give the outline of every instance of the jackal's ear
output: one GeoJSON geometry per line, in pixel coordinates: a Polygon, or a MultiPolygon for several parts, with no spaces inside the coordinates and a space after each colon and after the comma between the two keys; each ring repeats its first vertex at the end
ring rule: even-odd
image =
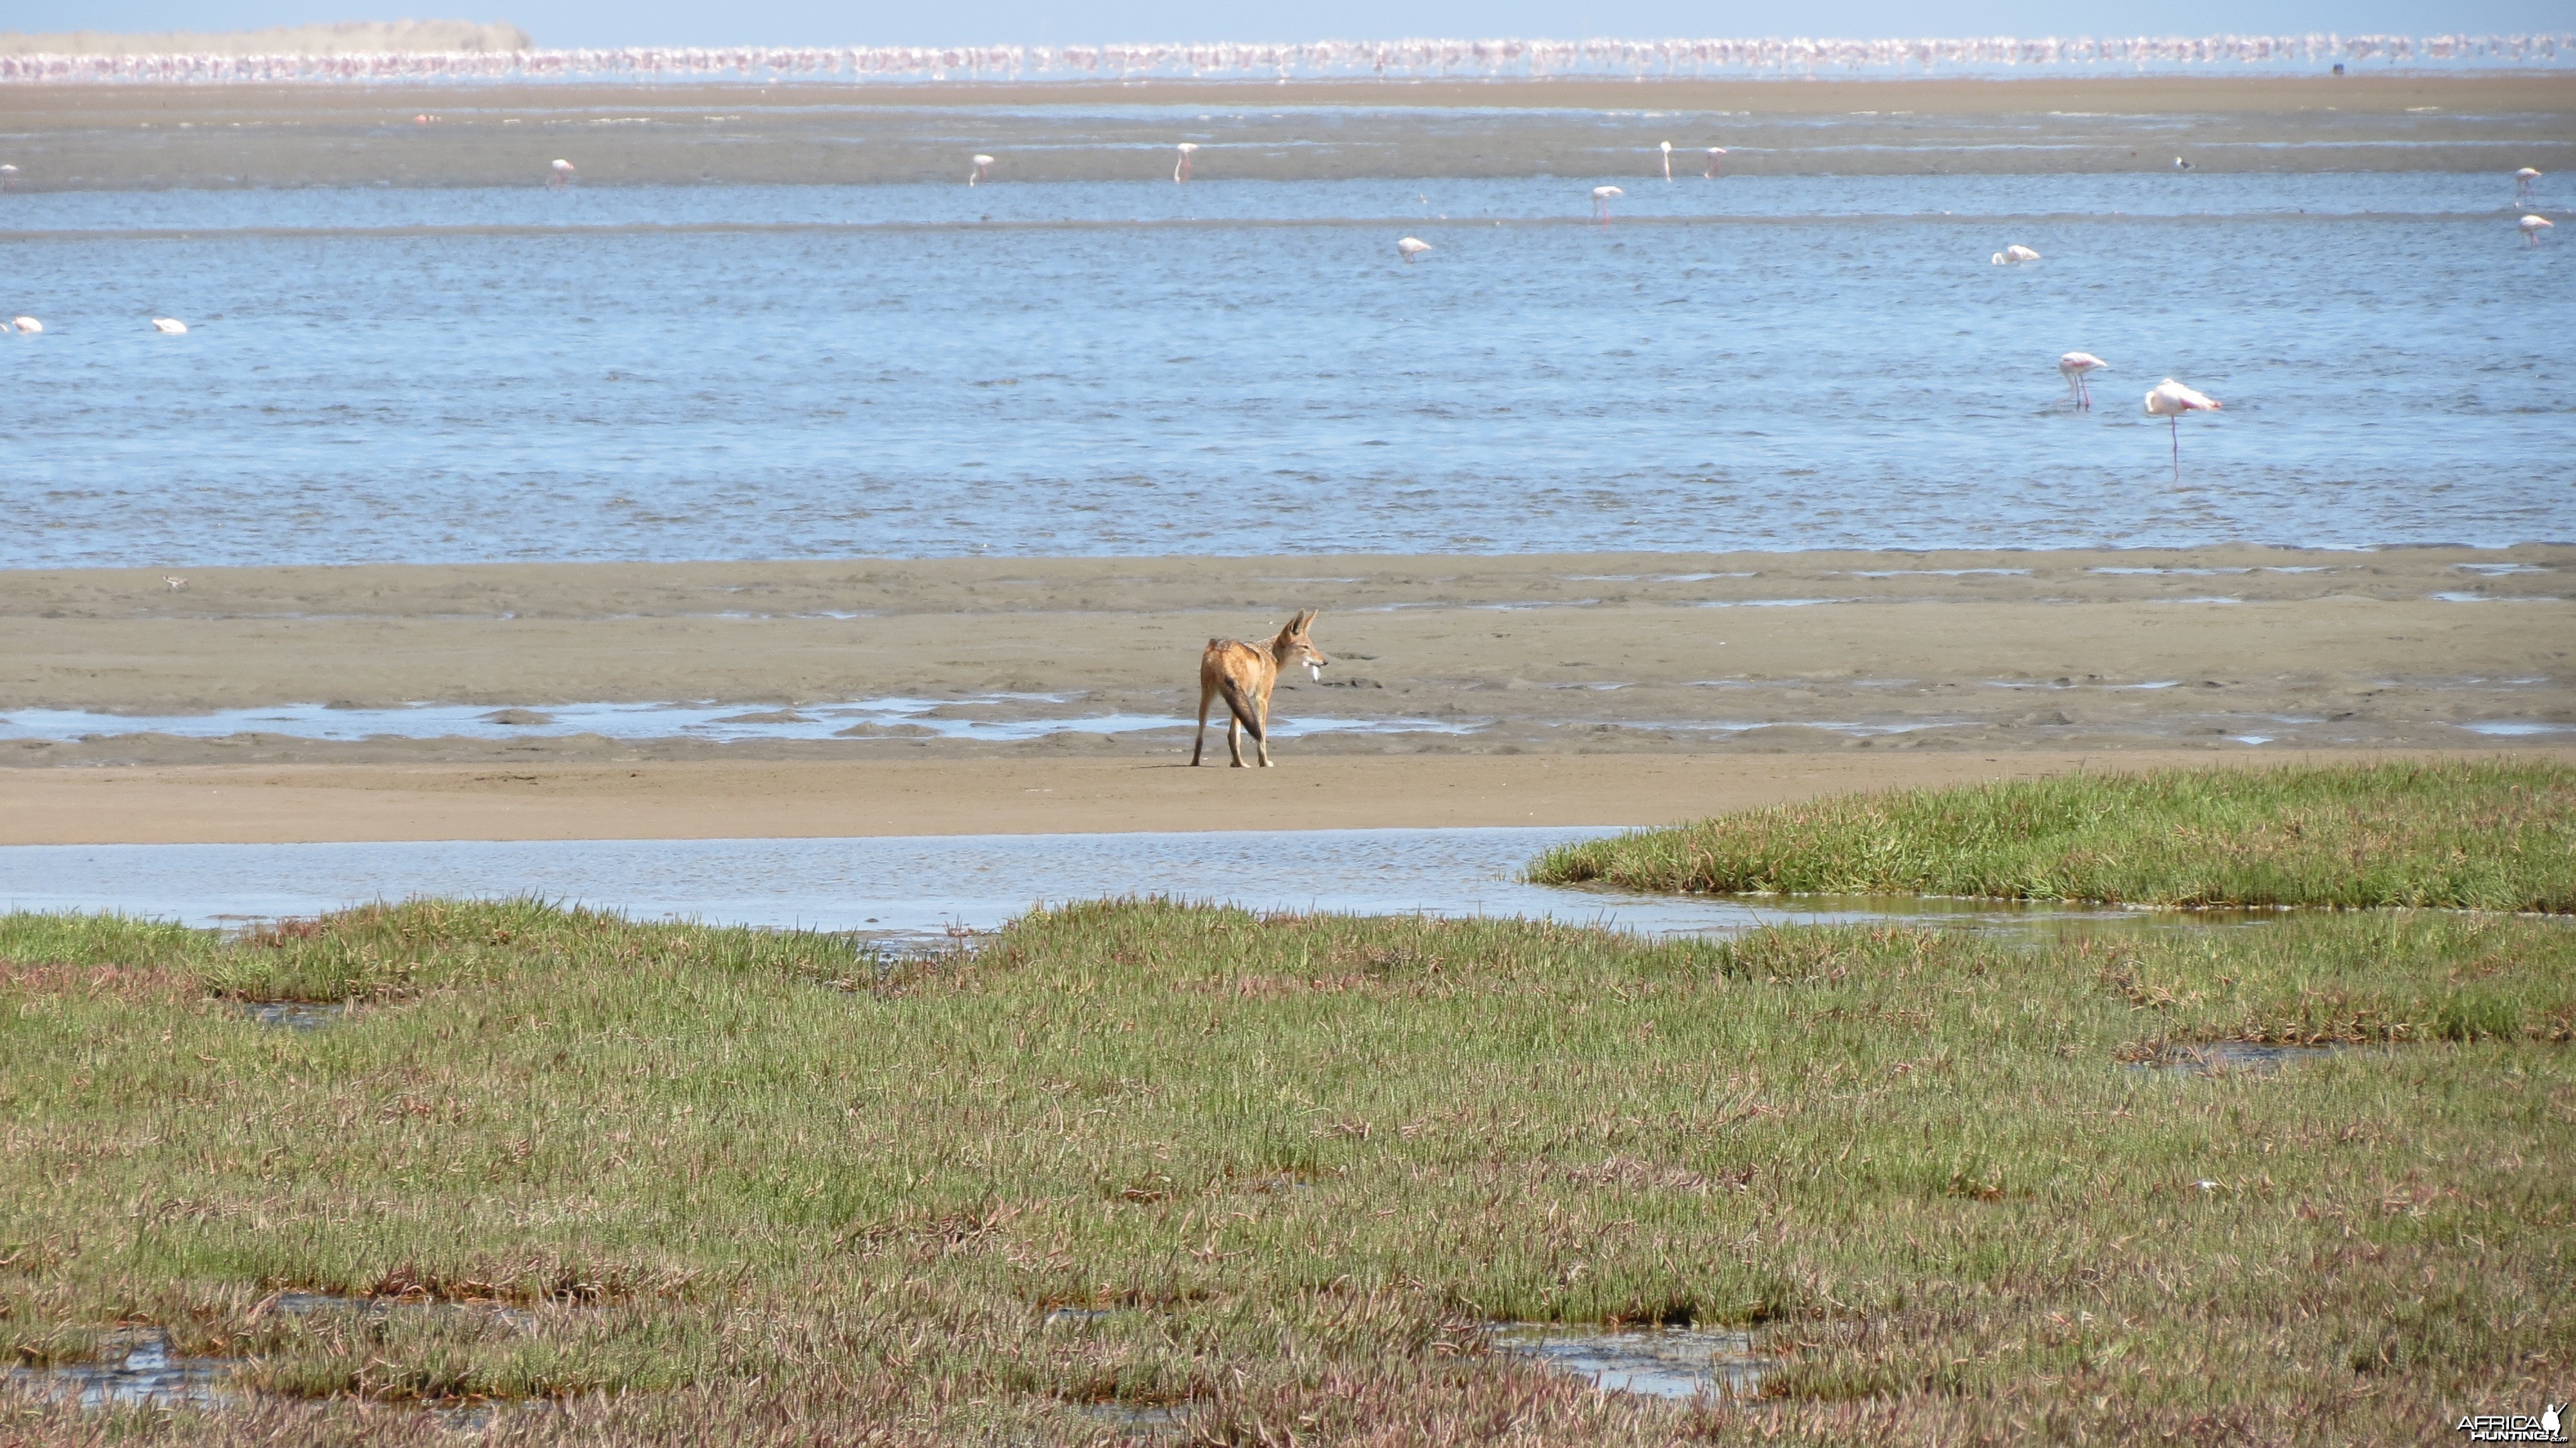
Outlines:
{"type": "Polygon", "coordinates": [[[1319,616],[1319,610],[1301,610],[1292,619],[1289,630],[1292,635],[1302,635],[1307,633],[1315,619],[1319,616]]]}

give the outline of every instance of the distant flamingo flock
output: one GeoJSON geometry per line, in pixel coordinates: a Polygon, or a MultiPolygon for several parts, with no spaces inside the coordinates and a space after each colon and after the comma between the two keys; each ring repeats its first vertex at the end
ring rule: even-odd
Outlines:
{"type": "Polygon", "coordinates": [[[721,75],[863,81],[1430,78],[1501,79],[1567,76],[1682,77],[1742,75],[1996,73],[2055,67],[2188,73],[2209,68],[2309,73],[2333,64],[2423,68],[2554,67],[2576,64],[2576,32],[2511,35],[2258,35],[1846,40],[1725,38],[1638,40],[1429,39],[1272,45],[1222,43],[1073,46],[555,49],[331,55],[41,54],[0,56],[0,83],[390,81],[696,78],[721,75]]]}

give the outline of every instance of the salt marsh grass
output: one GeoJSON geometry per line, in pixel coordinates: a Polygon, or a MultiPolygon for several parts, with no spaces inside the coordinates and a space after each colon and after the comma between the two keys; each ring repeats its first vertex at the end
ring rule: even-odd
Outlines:
{"type": "Polygon", "coordinates": [[[1564,847],[1545,855],[1530,872],[1539,883],[1601,882],[1635,890],[1769,893],[1912,894],[2198,906],[2426,907],[2512,911],[2576,912],[2576,769],[2548,762],[2500,761],[2074,775],[2049,779],[1832,797],[1564,847]]]}
{"type": "Polygon", "coordinates": [[[651,925],[529,903],[415,903],[235,939],[111,919],[0,916],[0,1342],[30,1365],[94,1357],[119,1329],[164,1328],[177,1351],[240,1360],[227,1410],[109,1416],[0,1393],[0,1440],[274,1442],[440,1439],[422,1404],[537,1404],[493,1417],[488,1442],[1082,1442],[1164,1431],[1206,1442],[1617,1443],[1772,1440],[2430,1441],[2460,1412],[2540,1400],[2576,1351],[2568,1176],[2576,1161],[2576,934],[2557,921],[2411,912],[2280,917],[2251,927],[2139,929],[2043,944],[1906,928],[1795,929],[1668,944],[1544,923],[1288,917],[1127,901],[1036,912],[965,952],[893,961],[842,937],[651,925]],[[1753,1401],[1628,1401],[1488,1347],[1489,1323],[1683,1323],[1747,1332],[1777,1364],[1753,1401]],[[2353,1045],[2263,1074],[2139,1069],[2182,1044],[2229,1039],[2353,1045]],[[281,997],[356,1003],[319,1030],[262,1027],[241,1003],[281,997]],[[287,1291],[366,1300],[281,1311],[287,1291]]]}

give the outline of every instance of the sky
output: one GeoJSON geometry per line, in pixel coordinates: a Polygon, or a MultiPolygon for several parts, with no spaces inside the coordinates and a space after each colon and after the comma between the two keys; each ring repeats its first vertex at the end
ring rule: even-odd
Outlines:
{"type": "Polygon", "coordinates": [[[225,30],[343,20],[443,18],[516,22],[542,46],[1059,44],[1122,41],[1389,39],[1416,37],[1642,38],[1798,35],[1837,38],[2342,32],[2426,34],[2576,30],[2576,4],[2549,0],[2159,0],[2154,7],[2068,4],[2060,0],[1813,0],[1791,7],[1738,0],[1622,0],[1612,4],[1558,0],[1308,0],[1295,4],[1227,4],[1193,0],[983,0],[968,6],[861,0],[343,0],[0,0],[0,30],[225,30]]]}

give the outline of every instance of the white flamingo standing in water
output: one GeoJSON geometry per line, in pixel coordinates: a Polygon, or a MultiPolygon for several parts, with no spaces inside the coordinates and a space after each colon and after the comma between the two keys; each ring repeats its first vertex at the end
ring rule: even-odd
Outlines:
{"type": "Polygon", "coordinates": [[[161,317],[151,319],[151,324],[155,331],[164,335],[185,335],[189,329],[186,323],[174,318],[161,317]]]}
{"type": "Polygon", "coordinates": [[[1596,212],[1596,217],[1601,225],[1606,226],[1609,216],[1609,201],[1624,195],[1624,191],[1617,186],[1605,185],[1594,188],[1591,193],[1596,212]]]}
{"type": "Polygon", "coordinates": [[[21,315],[12,319],[10,325],[17,332],[23,334],[41,334],[45,329],[40,320],[32,316],[21,315]]]}
{"type": "Polygon", "coordinates": [[[2062,354],[2056,366],[2070,387],[2070,392],[2078,406],[2086,410],[2090,408],[2089,388],[2086,381],[2088,373],[2098,370],[2110,370],[2109,364],[2089,353],[2077,351],[2062,354]]]}
{"type": "Polygon", "coordinates": [[[981,180],[989,178],[990,169],[995,162],[995,158],[987,154],[977,153],[971,157],[973,167],[969,181],[970,188],[981,180]]]}
{"type": "Polygon", "coordinates": [[[1663,178],[1669,183],[1672,179],[1671,166],[1671,158],[1673,150],[1673,144],[1668,140],[1660,143],[1663,178]]]}
{"type": "Polygon", "coordinates": [[[1406,235],[1395,244],[1404,262],[1409,265],[1413,263],[1419,255],[1435,249],[1432,245],[1417,238],[1406,235]]]}
{"type": "Polygon", "coordinates": [[[550,172],[549,187],[560,188],[569,185],[575,174],[577,169],[573,163],[566,159],[557,158],[550,163],[550,172]]]}
{"type": "Polygon", "coordinates": [[[2168,377],[2145,395],[2144,410],[2148,415],[2166,417],[2172,435],[2174,482],[2179,485],[2178,418],[2188,412],[2203,410],[2223,410],[2223,404],[2168,377]]]}
{"type": "Polygon", "coordinates": [[[2526,166],[2517,170],[2514,175],[2517,185],[2516,194],[2518,199],[2528,198],[2533,194],[2535,183],[2545,174],[2534,168],[2526,166]]]}
{"type": "Polygon", "coordinates": [[[1723,161],[1727,154],[1726,148],[1709,146],[1706,150],[1708,160],[1704,174],[1705,179],[1718,179],[1722,172],[1723,161]]]}
{"type": "Polygon", "coordinates": [[[2528,245],[2537,246],[2541,243],[2543,233],[2554,228],[2554,224],[2546,218],[2536,215],[2525,215],[2518,221],[2517,226],[2526,238],[2528,245]]]}
{"type": "Polygon", "coordinates": [[[2039,260],[2041,255],[2027,246],[2014,244],[1999,252],[1992,254],[1989,264],[1996,265],[2017,264],[2039,260]]]}
{"type": "Polygon", "coordinates": [[[1190,179],[1192,172],[1192,155],[1199,147],[1197,143],[1183,142],[1177,144],[1178,158],[1174,173],[1175,184],[1185,183],[1190,179]]]}
{"type": "Polygon", "coordinates": [[[13,164],[0,163],[0,192],[10,189],[13,185],[19,169],[13,164]]]}

